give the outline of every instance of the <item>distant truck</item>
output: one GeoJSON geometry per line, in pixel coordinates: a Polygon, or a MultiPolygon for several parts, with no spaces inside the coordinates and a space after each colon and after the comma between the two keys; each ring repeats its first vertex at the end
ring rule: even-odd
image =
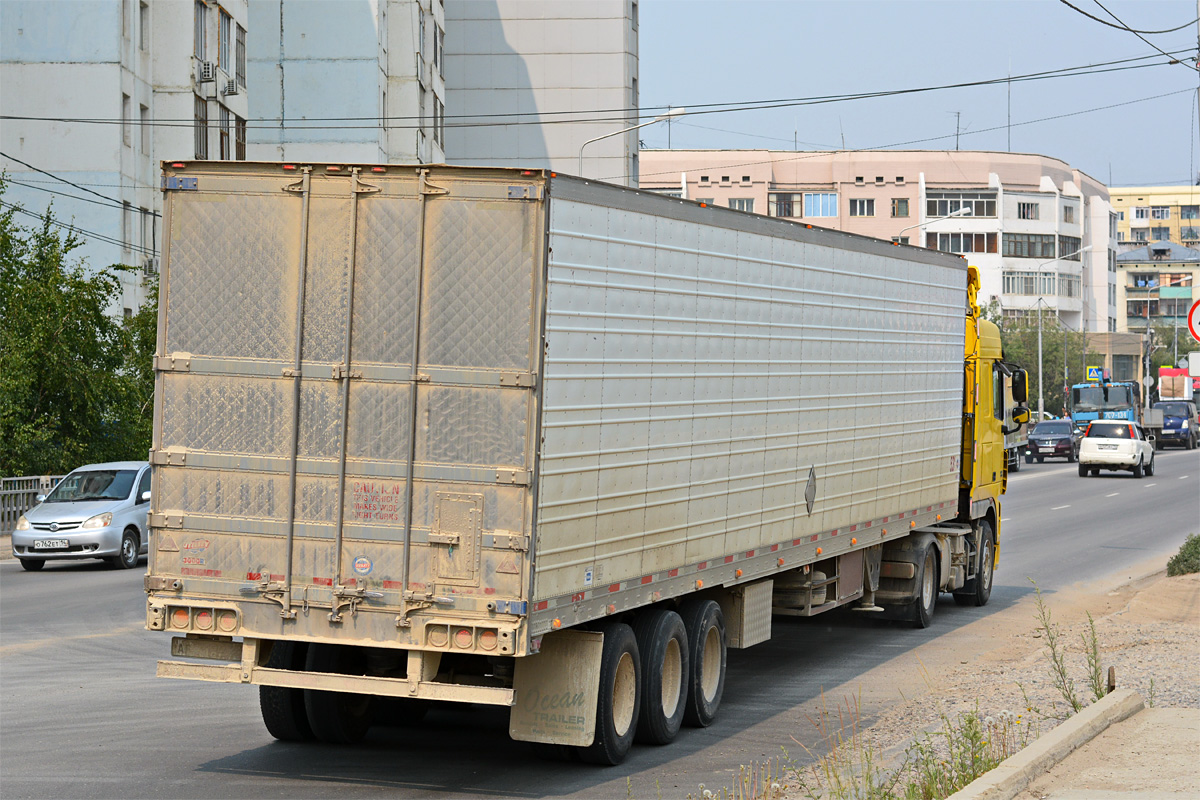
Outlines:
{"type": "Polygon", "coordinates": [[[1106,379],[1100,381],[1075,384],[1070,387],[1070,398],[1069,413],[1075,427],[1086,428],[1089,422],[1099,419],[1114,419],[1140,423],[1140,391],[1138,385],[1132,382],[1111,382],[1106,379]]]}
{"type": "Polygon", "coordinates": [[[847,605],[928,625],[940,591],[969,607],[987,604],[998,554],[1007,428],[1027,422],[1025,371],[1003,362],[997,326],[979,318],[977,273],[961,257],[536,170],[222,161],[164,164],[165,213],[152,463],[154,470],[146,626],[173,636],[159,676],[259,686],[263,722],[277,739],[350,743],[363,738],[377,712],[415,720],[434,702],[509,706],[511,737],[571,749],[588,762],[618,763],[635,740],[666,744],[684,724],[707,726],[717,718],[726,676],[726,652],[770,639],[773,615],[810,616],[847,605]]]}

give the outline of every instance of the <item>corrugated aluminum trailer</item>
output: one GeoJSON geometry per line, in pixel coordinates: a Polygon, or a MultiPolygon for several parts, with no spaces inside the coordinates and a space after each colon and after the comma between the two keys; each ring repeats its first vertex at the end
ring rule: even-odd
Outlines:
{"type": "Polygon", "coordinates": [[[600,621],[677,598],[714,597],[728,619],[730,643],[744,646],[769,637],[773,576],[790,575],[796,613],[811,613],[871,594],[879,577],[881,545],[958,515],[963,446],[964,336],[968,275],[962,258],[539,171],[425,167],[183,162],[164,166],[165,230],[156,390],[148,628],[177,633],[174,654],[229,663],[162,662],[159,674],[280,687],[513,705],[517,737],[588,745],[595,737],[590,717],[519,721],[523,680],[579,689],[594,712],[598,665],[569,680],[551,678],[558,665],[598,659],[600,621]],[[449,659],[488,663],[473,680],[453,682],[442,673],[449,659]],[[371,655],[352,664],[328,653],[349,644],[371,655]]]}

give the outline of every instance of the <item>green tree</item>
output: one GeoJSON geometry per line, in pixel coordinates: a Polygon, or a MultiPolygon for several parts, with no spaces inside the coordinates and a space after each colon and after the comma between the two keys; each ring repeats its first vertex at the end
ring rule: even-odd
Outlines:
{"type": "MultiPolygon", "coordinates": [[[[121,298],[120,272],[133,270],[121,264],[93,271],[72,254],[83,242],[72,230],[61,234],[50,207],[33,228],[24,228],[16,222],[17,208],[5,203],[0,220],[0,376],[0,475],[60,474],[87,462],[147,458],[152,411],[153,359],[155,303],[145,306],[125,325],[107,313],[121,298]]],[[[0,197],[4,196],[4,182],[0,178],[0,197]]]]}

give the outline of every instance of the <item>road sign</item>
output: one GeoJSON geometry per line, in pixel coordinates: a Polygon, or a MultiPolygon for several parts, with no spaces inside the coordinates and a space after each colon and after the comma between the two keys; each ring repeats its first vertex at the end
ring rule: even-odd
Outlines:
{"type": "Polygon", "coordinates": [[[1200,342],[1200,298],[1191,305],[1188,315],[1188,328],[1193,338],[1200,342]]]}
{"type": "Polygon", "coordinates": [[[1103,367],[1097,366],[1089,366],[1087,369],[1087,381],[1099,381],[1102,379],[1103,367]]]}

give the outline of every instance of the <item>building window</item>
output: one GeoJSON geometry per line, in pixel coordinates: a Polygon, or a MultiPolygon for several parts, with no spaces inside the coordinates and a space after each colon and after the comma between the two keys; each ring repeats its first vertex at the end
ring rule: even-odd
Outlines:
{"type": "Polygon", "coordinates": [[[1200,205],[1184,205],[1180,207],[1180,215],[1181,219],[1200,219],[1200,205]]]}
{"type": "Polygon", "coordinates": [[[750,212],[754,212],[754,198],[730,198],[728,201],[728,208],[739,211],[750,212]]]}
{"type": "Polygon", "coordinates": [[[1131,240],[1137,242],[1149,242],[1149,230],[1142,228],[1144,229],[1138,229],[1131,231],[1131,240]]]}
{"type": "Polygon", "coordinates": [[[1025,220],[1039,220],[1039,204],[1035,202],[1018,202],[1018,219],[1025,220]]]}
{"type": "Polygon", "coordinates": [[[150,29],[149,4],[143,1],[139,3],[139,46],[141,50],[145,51],[149,50],[150,44],[150,29]]]}
{"type": "Polygon", "coordinates": [[[1128,285],[1137,288],[1157,288],[1159,285],[1158,273],[1129,273],[1129,281],[1128,285]]]}
{"type": "Polygon", "coordinates": [[[141,150],[143,154],[149,155],[151,151],[151,128],[149,116],[149,110],[147,106],[141,104],[140,109],[139,124],[141,144],[141,150]]]}
{"type": "Polygon", "coordinates": [[[836,193],[804,193],[804,217],[836,217],[838,213],[838,199],[836,193]]]}
{"type": "Polygon", "coordinates": [[[1170,219],[1170,206],[1153,206],[1151,209],[1151,218],[1155,220],[1166,220],[1170,219]]]}
{"type": "Polygon", "coordinates": [[[201,61],[205,60],[207,50],[206,29],[207,7],[202,0],[195,0],[194,9],[194,56],[201,61]]]}
{"type": "Polygon", "coordinates": [[[194,123],[195,159],[208,159],[208,126],[207,103],[203,98],[195,95],[194,100],[195,118],[194,123]]]}
{"type": "Polygon", "coordinates": [[[1069,224],[1075,224],[1075,206],[1071,205],[1067,205],[1063,207],[1063,222],[1069,224]]]}
{"type": "Polygon", "coordinates": [[[800,217],[802,212],[802,195],[798,193],[770,193],[768,197],[768,215],[774,217],[800,217]]]}
{"type": "Polygon", "coordinates": [[[423,134],[427,125],[427,115],[426,111],[427,103],[427,89],[421,84],[418,89],[418,100],[419,126],[423,134]]]}
{"type": "Polygon", "coordinates": [[[132,250],[132,205],[127,202],[122,202],[122,249],[127,252],[132,250]]]}
{"type": "Polygon", "coordinates": [[[1125,219],[1125,212],[1122,210],[1116,212],[1118,220],[1120,221],[1124,221],[1125,219]]]}
{"type": "Polygon", "coordinates": [[[1009,257],[1055,259],[1056,237],[1052,234],[1045,235],[1039,234],[1006,233],[1003,237],[1003,255],[1009,257]]]}
{"type": "Polygon", "coordinates": [[[229,14],[223,9],[218,9],[219,20],[218,37],[218,67],[228,74],[231,70],[231,48],[232,20],[229,14]]]}
{"type": "Polygon", "coordinates": [[[235,78],[239,86],[246,86],[246,31],[241,25],[236,25],[235,58],[235,78]]]}
{"type": "Polygon", "coordinates": [[[1145,220],[1149,218],[1149,207],[1134,207],[1132,210],[1133,213],[1132,220],[1145,220]]]}
{"type": "Polygon", "coordinates": [[[1077,237],[1063,236],[1059,236],[1059,258],[1067,260],[1080,261],[1082,256],[1081,249],[1081,239],[1077,237]]]}
{"type": "Polygon", "coordinates": [[[1180,229],[1181,240],[1190,241],[1200,239],[1200,227],[1192,226],[1185,226],[1180,229]]]}
{"type": "Polygon", "coordinates": [[[139,213],[140,229],[140,243],[141,255],[148,257],[154,255],[153,228],[153,217],[152,212],[145,208],[141,208],[139,213]]]}
{"type": "Polygon", "coordinates": [[[904,185],[905,183],[905,178],[902,176],[897,176],[895,179],[895,183],[898,185],[904,185]]]}
{"type": "Polygon", "coordinates": [[[439,76],[444,77],[444,32],[435,22],[433,43],[434,47],[434,67],[439,76]]]}
{"type": "Polygon", "coordinates": [[[235,159],[241,161],[246,160],[246,139],[247,127],[245,119],[235,116],[235,159]]]}
{"type": "Polygon", "coordinates": [[[695,198],[695,202],[696,202],[702,205],[712,206],[714,203],[714,198],[695,198]]]}
{"type": "Polygon", "coordinates": [[[131,99],[128,95],[122,94],[122,134],[123,144],[128,147],[132,147],[132,120],[131,99]]]}
{"type": "Polygon", "coordinates": [[[908,236],[893,236],[891,240],[894,243],[908,245],[910,241],[908,236]]]}
{"type": "Polygon", "coordinates": [[[909,207],[909,198],[893,198],[891,201],[891,216],[894,218],[906,218],[910,216],[909,207]]]}
{"type": "Polygon", "coordinates": [[[222,160],[230,160],[232,156],[231,125],[231,115],[229,110],[223,106],[218,106],[219,140],[219,158],[222,160]]]}
{"type": "Polygon", "coordinates": [[[874,199],[850,199],[849,204],[851,217],[874,217],[874,199]]]}
{"type": "MultiPolygon", "coordinates": [[[[417,49],[418,53],[422,58],[422,63],[425,53],[425,39],[426,29],[425,16],[422,10],[418,10],[418,32],[417,49]]],[[[419,80],[425,76],[418,76],[419,80]]]]}
{"type": "Polygon", "coordinates": [[[926,234],[928,248],[953,253],[997,253],[997,233],[930,233],[926,234]]]}
{"type": "Polygon", "coordinates": [[[927,192],[927,205],[926,216],[933,218],[946,217],[964,207],[969,207],[971,211],[970,215],[976,217],[996,217],[996,192],[927,192]]]}
{"type": "Polygon", "coordinates": [[[433,101],[434,109],[434,117],[433,121],[434,129],[433,135],[436,142],[445,145],[444,120],[444,105],[440,99],[435,96],[433,101]]]}
{"type": "Polygon", "coordinates": [[[1157,226],[1150,229],[1150,238],[1154,241],[1165,241],[1170,239],[1170,231],[1169,227],[1163,226],[1157,226]]]}
{"type": "Polygon", "coordinates": [[[1166,273],[1162,275],[1162,285],[1176,287],[1189,287],[1193,285],[1193,275],[1190,273],[1166,273]]]}

